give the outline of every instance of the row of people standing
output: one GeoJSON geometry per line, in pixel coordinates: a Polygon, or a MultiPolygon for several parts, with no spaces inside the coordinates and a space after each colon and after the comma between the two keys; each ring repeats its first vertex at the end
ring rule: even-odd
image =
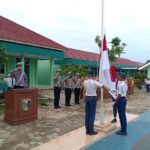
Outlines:
{"type": "Polygon", "coordinates": [[[57,109],[62,107],[59,104],[61,91],[62,87],[65,89],[65,105],[68,107],[72,105],[70,103],[72,92],[74,92],[75,102],[75,104],[80,104],[79,100],[80,98],[80,94],[82,86],[82,82],[81,77],[79,73],[76,73],[76,74],[74,77],[71,72],[68,72],[65,77],[63,81],[62,81],[61,77],[60,70],[58,70],[57,69],[56,74],[54,77],[54,108],[57,109]]]}

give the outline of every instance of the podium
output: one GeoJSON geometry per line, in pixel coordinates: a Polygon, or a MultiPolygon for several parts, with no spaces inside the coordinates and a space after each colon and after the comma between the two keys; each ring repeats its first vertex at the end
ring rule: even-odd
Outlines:
{"type": "Polygon", "coordinates": [[[5,93],[5,113],[4,122],[5,122],[11,125],[16,125],[21,124],[32,121],[37,119],[37,103],[38,89],[33,89],[25,88],[23,89],[15,89],[7,90],[5,93]]]}

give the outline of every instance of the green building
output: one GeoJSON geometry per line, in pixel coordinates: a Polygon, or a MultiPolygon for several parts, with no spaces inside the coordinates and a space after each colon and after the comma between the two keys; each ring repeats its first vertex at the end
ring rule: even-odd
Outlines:
{"type": "MultiPolygon", "coordinates": [[[[26,72],[29,82],[29,86],[32,87],[48,87],[52,86],[53,82],[52,83],[54,71],[56,67],[56,65],[54,65],[54,59],[59,58],[63,58],[64,56],[64,52],[66,48],[62,45],[43,36],[24,27],[20,25],[1,16],[0,17],[0,46],[4,47],[8,51],[9,57],[8,62],[5,64],[0,64],[0,78],[5,75],[9,74],[10,70],[16,68],[16,63],[20,61],[24,62],[24,71],[26,72]]],[[[0,80],[0,90],[4,89],[5,87],[4,81],[0,80]]]]}
{"type": "Polygon", "coordinates": [[[147,78],[150,78],[150,62],[149,62],[145,64],[140,67],[139,66],[139,70],[142,70],[147,71],[147,78]]]}
{"type": "MultiPolygon", "coordinates": [[[[67,48],[67,51],[65,51],[65,57],[63,59],[55,60],[55,64],[60,65],[65,65],[69,64],[76,65],[80,65],[85,66],[94,70],[97,72],[99,71],[99,66],[100,54],[96,53],[95,53],[84,51],[79,50],[71,48],[67,48]]],[[[127,59],[123,58],[119,58],[116,62],[111,65],[117,66],[116,67],[117,71],[123,71],[129,76],[133,77],[138,70],[138,68],[144,63],[137,62],[127,59]]]]}
{"type": "MultiPolygon", "coordinates": [[[[0,64],[0,78],[5,75],[8,75],[10,71],[16,67],[16,63],[20,61],[24,62],[24,70],[28,76],[29,87],[35,87],[42,88],[53,87],[53,77],[56,70],[58,68],[62,65],[70,64],[71,65],[83,66],[87,68],[91,68],[97,72],[99,69],[99,65],[100,55],[96,53],[89,52],[66,47],[39,34],[16,23],[1,16],[0,17],[0,46],[1,46],[7,49],[9,56],[8,62],[5,64],[0,64]]],[[[142,65],[141,63],[122,58],[120,58],[114,64],[118,70],[124,70],[128,76],[134,76],[138,69],[142,65]]],[[[0,79],[0,91],[7,87],[4,81],[0,79]]]]}

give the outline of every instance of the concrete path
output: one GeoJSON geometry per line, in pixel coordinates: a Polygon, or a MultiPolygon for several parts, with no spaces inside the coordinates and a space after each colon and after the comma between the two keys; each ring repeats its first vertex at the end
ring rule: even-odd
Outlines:
{"type": "MultiPolygon", "coordinates": [[[[105,136],[108,134],[107,131],[99,131],[97,135],[89,136],[91,135],[86,135],[85,131],[85,127],[84,127],[77,129],[71,132],[65,134],[59,137],[55,138],[55,139],[41,145],[32,149],[33,150],[78,150],[87,145],[95,141],[96,140],[105,136]]],[[[127,114],[128,121],[129,121],[137,117],[137,115],[129,114],[127,114]]],[[[115,125],[119,127],[119,122],[115,125]]],[[[98,150],[102,150],[100,149],[98,148],[98,150]]]]}

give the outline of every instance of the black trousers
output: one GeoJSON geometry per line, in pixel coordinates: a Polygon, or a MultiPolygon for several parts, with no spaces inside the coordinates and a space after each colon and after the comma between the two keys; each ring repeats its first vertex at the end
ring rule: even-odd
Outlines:
{"type": "Polygon", "coordinates": [[[75,88],[74,91],[75,100],[75,104],[79,104],[79,100],[80,94],[81,89],[79,88],[75,88]]]}
{"type": "Polygon", "coordinates": [[[59,102],[60,98],[61,88],[59,87],[54,87],[54,107],[57,108],[59,107],[59,102]]]}
{"type": "Polygon", "coordinates": [[[70,105],[70,101],[72,92],[72,89],[70,88],[65,88],[65,105],[68,106],[70,105]]]}

